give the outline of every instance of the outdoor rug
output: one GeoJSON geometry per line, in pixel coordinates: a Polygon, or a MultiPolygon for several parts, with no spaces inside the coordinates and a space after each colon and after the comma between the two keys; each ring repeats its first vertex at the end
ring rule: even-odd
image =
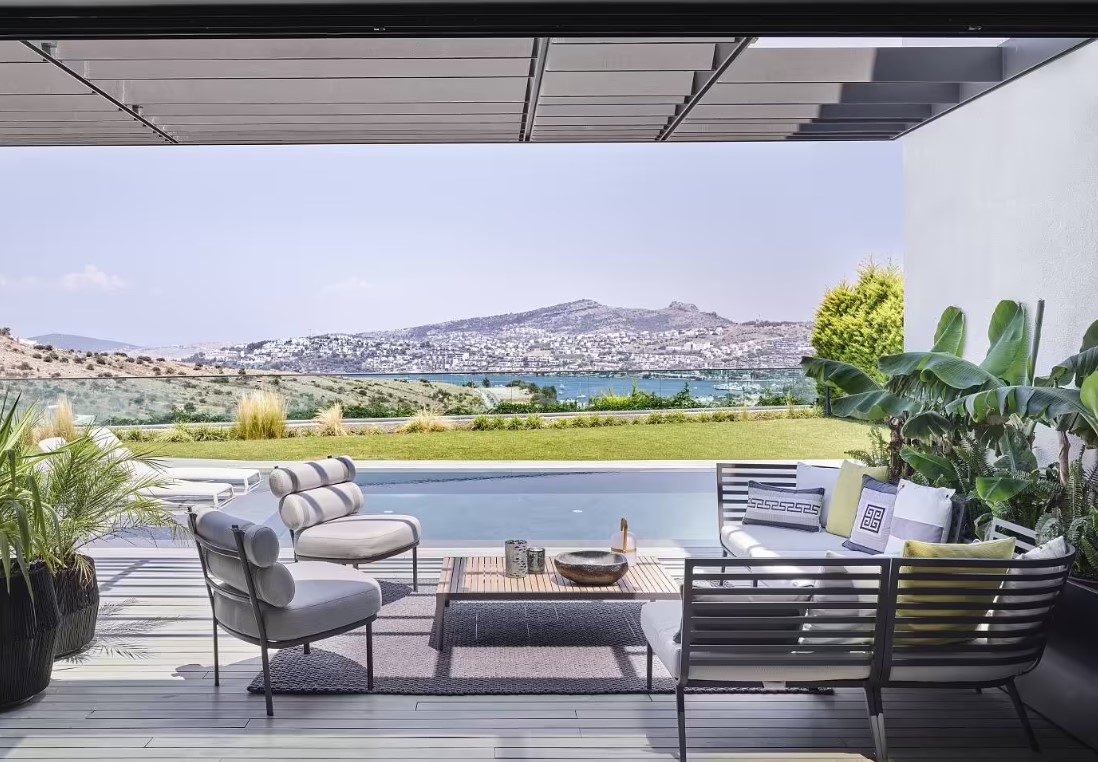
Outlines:
{"type": "MultiPolygon", "coordinates": [[[[587,601],[549,602],[452,602],[446,614],[446,650],[440,653],[430,645],[435,606],[434,587],[421,584],[417,594],[408,585],[382,581],[384,606],[374,625],[375,693],[425,695],[523,694],[604,694],[645,692],[646,644],[640,625],[640,602],[587,601]]],[[[299,647],[278,652],[271,661],[272,690],[280,694],[340,694],[367,693],[365,629],[313,643],[309,656],[299,647]]],[[[654,692],[673,692],[674,682],[657,658],[654,663],[654,692]]],[[[252,692],[263,693],[263,678],[260,672],[247,689],[252,692]]],[[[729,692],[776,692],[741,688],[729,692]]]]}

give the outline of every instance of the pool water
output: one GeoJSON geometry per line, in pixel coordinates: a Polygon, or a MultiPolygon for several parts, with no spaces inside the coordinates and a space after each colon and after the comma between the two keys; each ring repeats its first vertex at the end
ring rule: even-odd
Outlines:
{"type": "MultiPolygon", "coordinates": [[[[716,542],[716,509],[715,476],[711,469],[656,469],[586,470],[571,471],[434,469],[428,470],[360,470],[356,478],[366,496],[364,513],[411,513],[422,522],[424,545],[485,544],[496,545],[507,539],[521,538],[537,544],[551,545],[570,542],[604,544],[618,527],[621,517],[626,517],[639,542],[696,545],[716,542]]],[[[286,546],[290,545],[289,534],[277,513],[277,500],[264,485],[234,500],[224,509],[240,518],[276,528],[286,546]]],[[[149,538],[130,537],[106,544],[151,544],[149,538]]],[[[173,544],[160,532],[155,544],[173,544]]]]}

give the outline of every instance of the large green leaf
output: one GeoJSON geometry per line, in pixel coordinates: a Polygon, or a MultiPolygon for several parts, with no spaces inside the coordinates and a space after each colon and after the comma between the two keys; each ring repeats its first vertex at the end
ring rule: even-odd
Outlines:
{"type": "Polygon", "coordinates": [[[1017,301],[1004,300],[999,303],[994,311],[989,325],[988,334],[990,345],[988,352],[980,367],[1009,384],[1023,384],[1026,380],[1026,374],[1029,362],[1029,334],[1027,317],[1023,306],[1017,301]]]}
{"type": "Polygon", "coordinates": [[[1030,436],[1017,426],[1005,425],[996,443],[996,449],[1000,455],[999,459],[995,462],[995,467],[1017,471],[1026,472],[1035,470],[1039,467],[1030,436]]]}
{"type": "Polygon", "coordinates": [[[871,391],[881,390],[882,386],[874,379],[857,367],[843,362],[816,357],[802,357],[801,366],[807,376],[821,383],[830,384],[846,394],[858,394],[871,391]]]}
{"type": "Polygon", "coordinates": [[[1044,386],[1060,386],[1072,381],[1078,386],[1089,376],[1098,371],[1098,347],[1091,347],[1079,353],[1066,358],[1052,367],[1048,376],[1037,379],[1036,384],[1044,386]]]}
{"type": "Polygon", "coordinates": [[[962,356],[965,343],[966,331],[965,316],[962,310],[955,306],[950,306],[943,311],[936,330],[932,351],[962,356]]]}
{"type": "Polygon", "coordinates": [[[1094,408],[1083,402],[1080,390],[1052,387],[1010,386],[968,395],[947,404],[947,413],[964,412],[976,422],[993,421],[1015,415],[1027,419],[1035,420],[1055,427],[1066,416],[1078,416],[1086,425],[1098,432],[1098,381],[1090,382],[1098,376],[1093,376],[1088,380],[1094,408]]]}
{"type": "Polygon", "coordinates": [[[902,394],[914,394],[924,398],[954,399],[960,393],[996,388],[1004,384],[999,378],[975,364],[951,354],[936,352],[909,352],[882,357],[879,364],[880,370],[891,377],[888,386],[891,391],[902,394]]]}
{"type": "MultiPolygon", "coordinates": [[[[1084,380],[1080,388],[1080,402],[1084,407],[1094,418],[1098,419],[1098,374],[1092,374],[1084,380]]],[[[1098,430],[1098,425],[1094,427],[1098,430]]]]}
{"type": "Polygon", "coordinates": [[[1010,477],[996,476],[992,477],[977,477],[975,483],[977,495],[985,501],[991,504],[1001,504],[1006,503],[1024,491],[1030,484],[1029,480],[1010,477]]]}
{"type": "Polygon", "coordinates": [[[851,394],[832,401],[832,413],[840,417],[870,421],[879,421],[911,412],[918,407],[916,403],[882,389],[858,394],[851,394]]]}
{"type": "Polygon", "coordinates": [[[909,446],[904,446],[900,453],[901,458],[932,485],[943,486],[953,484],[956,480],[956,474],[949,460],[939,454],[920,450],[909,446]]]}
{"type": "Polygon", "coordinates": [[[946,416],[936,411],[921,411],[911,416],[903,426],[901,432],[905,438],[925,441],[945,438],[953,434],[956,428],[956,423],[946,416]]]}
{"type": "Polygon", "coordinates": [[[1083,341],[1079,352],[1085,352],[1086,350],[1098,347],[1098,320],[1095,320],[1088,328],[1084,335],[1083,341]]]}

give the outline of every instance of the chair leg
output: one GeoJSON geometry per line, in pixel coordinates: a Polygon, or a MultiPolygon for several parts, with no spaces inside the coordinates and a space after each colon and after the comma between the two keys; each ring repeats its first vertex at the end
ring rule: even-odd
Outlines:
{"type": "Polygon", "coordinates": [[[303,651],[304,655],[309,655],[311,651],[310,650],[310,644],[308,643],[304,643],[303,646],[303,651]]]}
{"type": "Polygon", "coordinates": [[[646,662],[647,690],[651,694],[653,683],[653,659],[654,653],[650,643],[647,646],[646,662]]]}
{"type": "Polygon", "coordinates": [[[685,714],[685,708],[684,687],[680,684],[676,686],[676,703],[679,751],[679,756],[680,762],[686,762],[687,756],[687,744],[685,714]]]}
{"type": "Polygon", "coordinates": [[[975,690],[977,694],[981,694],[982,696],[982,688],[980,687],[976,687],[975,690]]]}
{"type": "Polygon", "coordinates": [[[271,684],[268,651],[265,642],[261,647],[261,657],[264,680],[266,709],[267,716],[274,717],[273,704],[273,694],[271,684]]]}
{"type": "Polygon", "coordinates": [[[412,551],[412,586],[413,592],[418,592],[418,546],[413,546],[412,551]]]}
{"type": "Polygon", "coordinates": [[[888,751],[885,733],[885,727],[883,709],[883,696],[880,688],[866,686],[865,691],[867,707],[875,749],[875,753],[877,762],[888,762],[888,751]]]}
{"type": "Polygon", "coordinates": [[[213,651],[214,673],[214,685],[219,687],[219,661],[218,638],[218,626],[216,620],[213,621],[213,651]]]}
{"type": "Polygon", "coordinates": [[[1012,679],[1005,685],[1010,696],[1027,737],[1030,746],[1033,751],[1040,751],[1039,743],[1036,736],[1029,719],[1026,708],[1021,698],[1014,680],[1012,679]]]}
{"type": "MultiPolygon", "coordinates": [[[[728,558],[728,551],[722,547],[722,558],[728,558]]],[[[723,565],[720,567],[722,575],[726,573],[727,566],[723,565]]],[[[719,584],[720,588],[721,587],[725,586],[725,581],[726,580],[722,579],[719,584]]]]}
{"type": "Polygon", "coordinates": [[[367,623],[366,628],[367,667],[367,688],[372,693],[374,686],[373,642],[372,621],[367,623]]]}

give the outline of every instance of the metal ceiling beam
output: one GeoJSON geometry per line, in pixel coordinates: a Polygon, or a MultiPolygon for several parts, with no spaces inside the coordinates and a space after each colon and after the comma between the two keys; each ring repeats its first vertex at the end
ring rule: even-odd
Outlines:
{"type": "Polygon", "coordinates": [[[690,113],[700,102],[708,92],[735,61],[757,38],[753,37],[743,37],[736,42],[732,49],[722,62],[715,68],[709,78],[701,87],[696,90],[684,106],[657,137],[655,142],[665,142],[683,122],[690,113]]]}
{"type": "Polygon", "coordinates": [[[1092,2],[1065,0],[833,0],[593,0],[581,3],[558,0],[475,0],[383,2],[356,0],[311,2],[307,0],[199,2],[185,0],[124,3],[108,0],[0,0],[0,39],[84,39],[174,37],[460,37],[611,36],[685,36],[806,35],[1052,37],[1098,37],[1098,7],[1092,2]]]}
{"type": "Polygon", "coordinates": [[[541,86],[547,62],[551,39],[547,37],[540,37],[535,39],[534,55],[531,65],[531,73],[523,112],[522,127],[520,138],[520,142],[530,142],[541,90],[541,86]]]}
{"type": "Polygon", "coordinates": [[[140,114],[140,106],[131,106],[118,99],[71,68],[54,56],[55,48],[47,42],[40,47],[23,39],[22,44],[97,94],[171,144],[178,144],[177,140],[140,114]]]}

